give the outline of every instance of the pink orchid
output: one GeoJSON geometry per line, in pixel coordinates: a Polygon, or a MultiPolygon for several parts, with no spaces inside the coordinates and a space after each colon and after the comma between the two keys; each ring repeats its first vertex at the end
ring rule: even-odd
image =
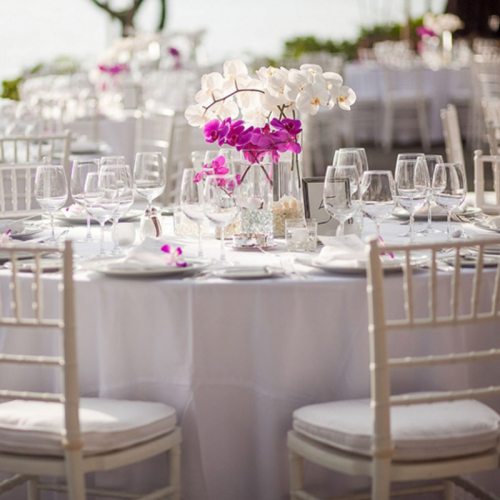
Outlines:
{"type": "Polygon", "coordinates": [[[167,265],[170,266],[183,267],[181,268],[187,267],[187,263],[184,260],[183,253],[180,247],[174,248],[167,244],[161,247],[161,251],[167,254],[169,258],[167,265]]]}
{"type": "Polygon", "coordinates": [[[0,236],[0,246],[3,246],[11,242],[12,240],[11,236],[11,231],[10,229],[5,232],[6,233],[1,233],[0,236]]]}
{"type": "MultiPolygon", "coordinates": [[[[394,259],[394,254],[391,252],[381,252],[381,255],[387,255],[393,259],[394,259]]],[[[378,236],[379,239],[382,244],[382,246],[385,246],[385,243],[382,237],[380,236],[378,236]]]]}

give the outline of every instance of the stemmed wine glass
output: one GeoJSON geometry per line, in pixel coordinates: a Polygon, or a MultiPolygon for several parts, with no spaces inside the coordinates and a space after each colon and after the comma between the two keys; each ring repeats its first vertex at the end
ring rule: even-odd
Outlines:
{"type": "Polygon", "coordinates": [[[113,155],[109,156],[105,156],[101,157],[100,162],[101,166],[123,165],[125,165],[126,164],[125,157],[120,155],[113,155]]]}
{"type": "Polygon", "coordinates": [[[105,223],[111,219],[119,205],[118,194],[118,189],[115,174],[111,172],[100,172],[98,173],[89,173],[86,179],[84,193],[84,198],[87,210],[99,223],[101,228],[100,255],[105,255],[104,246],[104,231],[105,223]]]}
{"type": "Polygon", "coordinates": [[[50,240],[56,240],[54,222],[54,212],[62,207],[66,203],[68,196],[68,186],[66,176],[62,165],[44,165],[37,166],[35,177],[34,193],[35,198],[42,208],[49,212],[52,236],[50,240]]]}
{"type": "Polygon", "coordinates": [[[436,164],[432,181],[432,187],[434,199],[438,206],[442,207],[447,213],[447,231],[448,239],[451,239],[451,214],[454,208],[458,207],[464,202],[467,192],[467,181],[464,166],[460,163],[443,163],[436,164]]]}
{"type": "Polygon", "coordinates": [[[358,166],[359,175],[361,177],[364,171],[368,170],[368,162],[366,152],[364,148],[341,148],[335,151],[333,161],[333,166],[342,165],[354,165],[358,166]]]}
{"type": "Polygon", "coordinates": [[[136,192],[147,200],[148,204],[147,210],[151,210],[153,200],[162,194],[166,185],[166,181],[165,160],[161,153],[157,152],[144,152],[136,154],[134,173],[134,184],[136,192]]]}
{"type": "Polygon", "coordinates": [[[114,243],[113,253],[117,254],[120,253],[117,231],[119,219],[129,211],[134,201],[132,176],[129,165],[117,163],[119,164],[109,164],[101,165],[101,172],[104,173],[109,172],[115,175],[117,189],[118,191],[117,195],[118,205],[112,217],[112,232],[114,243]]]}
{"type": "Polygon", "coordinates": [[[346,221],[355,215],[359,207],[360,196],[358,167],[353,165],[328,166],[325,177],[323,199],[325,210],[333,217],[339,221],[339,227],[336,233],[340,236],[344,236],[344,226],[346,221]]]}
{"type": "Polygon", "coordinates": [[[361,200],[363,213],[375,222],[377,235],[380,238],[380,223],[385,219],[392,214],[395,206],[394,195],[395,197],[395,187],[392,172],[388,171],[364,171],[361,181],[361,200]]]}
{"type": "Polygon", "coordinates": [[[225,228],[235,220],[240,209],[239,199],[239,187],[235,175],[211,175],[206,178],[203,197],[204,212],[208,219],[221,229],[220,261],[226,263],[225,246],[225,228]]]}
{"type": "Polygon", "coordinates": [[[419,156],[411,160],[397,160],[395,177],[396,199],[397,203],[404,209],[409,212],[410,218],[410,242],[413,242],[415,237],[414,226],[414,216],[416,212],[426,204],[429,196],[430,186],[430,180],[426,162],[423,156],[419,156]]]}
{"type": "Polygon", "coordinates": [[[70,180],[70,189],[73,200],[79,206],[83,207],[87,214],[87,234],[85,239],[88,242],[92,240],[91,231],[91,217],[85,207],[84,196],[84,188],[87,175],[92,172],[97,173],[100,167],[100,163],[98,159],[78,159],[73,162],[70,180]]]}
{"type": "MultiPolygon", "coordinates": [[[[428,212],[428,217],[427,226],[418,233],[423,234],[429,234],[442,233],[442,231],[438,229],[432,228],[432,206],[434,202],[433,191],[431,188],[429,195],[428,212]]],[[[425,155],[425,159],[429,172],[429,176],[432,183],[432,181],[434,172],[436,164],[440,164],[444,163],[443,157],[440,155],[425,155]]]]}
{"type": "Polygon", "coordinates": [[[188,168],[183,171],[180,196],[180,206],[182,211],[188,218],[196,223],[198,227],[198,257],[200,258],[204,257],[202,243],[202,225],[205,215],[203,201],[203,188],[204,182],[201,178],[198,182],[196,178],[196,172],[194,168],[188,168]]]}

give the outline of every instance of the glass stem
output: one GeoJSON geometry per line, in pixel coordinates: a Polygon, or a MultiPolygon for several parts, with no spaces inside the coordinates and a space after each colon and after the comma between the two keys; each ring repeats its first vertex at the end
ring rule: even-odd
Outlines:
{"type": "Polygon", "coordinates": [[[200,221],[197,223],[198,227],[198,258],[203,258],[202,236],[202,221],[200,221]]]}
{"type": "Polygon", "coordinates": [[[100,253],[101,255],[105,254],[104,247],[104,237],[105,231],[104,229],[105,225],[105,221],[100,223],[101,234],[100,245],[100,253]]]}
{"type": "Polygon", "coordinates": [[[55,240],[55,230],[54,219],[54,215],[52,211],[50,211],[49,214],[51,227],[52,239],[55,240]]]}
{"type": "Polygon", "coordinates": [[[220,256],[220,260],[221,262],[225,262],[226,261],[225,246],[225,232],[226,226],[225,226],[221,228],[221,243],[220,256]]]}
{"type": "Polygon", "coordinates": [[[428,220],[427,229],[430,230],[432,226],[432,215],[431,210],[432,204],[433,203],[429,202],[428,215],[428,220]]]}
{"type": "Polygon", "coordinates": [[[87,215],[87,233],[86,238],[87,240],[91,240],[92,239],[91,232],[91,220],[90,215],[87,215]]]}
{"type": "Polygon", "coordinates": [[[447,212],[447,240],[450,240],[451,238],[451,211],[447,212]]]}
{"type": "Polygon", "coordinates": [[[112,220],[112,238],[114,242],[114,248],[113,248],[115,252],[118,251],[119,247],[118,234],[118,224],[119,220],[120,219],[116,218],[112,220]]]}
{"type": "Polygon", "coordinates": [[[414,242],[415,235],[414,234],[414,213],[410,213],[410,242],[414,242]]]}
{"type": "Polygon", "coordinates": [[[344,236],[344,229],[345,221],[344,223],[343,221],[339,223],[338,234],[338,236],[344,236]]]}
{"type": "Polygon", "coordinates": [[[376,230],[376,234],[379,239],[380,237],[380,222],[376,221],[375,220],[376,230]]]}

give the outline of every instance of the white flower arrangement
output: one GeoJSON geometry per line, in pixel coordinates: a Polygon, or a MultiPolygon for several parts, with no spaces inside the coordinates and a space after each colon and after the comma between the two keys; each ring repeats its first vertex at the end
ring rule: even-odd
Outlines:
{"type": "Polygon", "coordinates": [[[443,14],[437,15],[430,13],[426,13],[423,20],[423,25],[426,29],[431,31],[438,36],[442,35],[443,32],[447,31],[452,33],[457,30],[463,28],[464,24],[459,17],[453,14],[443,14]]]}

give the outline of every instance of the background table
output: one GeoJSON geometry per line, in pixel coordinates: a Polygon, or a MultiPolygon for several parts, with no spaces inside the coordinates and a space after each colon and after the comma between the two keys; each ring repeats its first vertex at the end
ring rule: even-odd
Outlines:
{"type": "MultiPolygon", "coordinates": [[[[288,480],[286,434],[291,427],[293,410],[306,404],[369,396],[366,278],[362,276],[336,276],[313,272],[308,280],[277,279],[244,281],[159,279],[155,280],[125,280],[108,278],[95,273],[77,271],[76,276],[77,329],[81,388],[84,395],[165,402],[176,407],[183,433],[182,457],[183,495],[184,500],[287,500],[288,480]]],[[[498,325],[482,326],[482,337],[465,337],[474,328],[448,329],[439,333],[425,331],[398,335],[394,349],[402,352],[425,353],[432,345],[443,351],[477,345],[497,334],[498,325]]],[[[494,372],[477,371],[474,367],[460,367],[453,371],[422,370],[400,375],[394,388],[396,392],[420,389],[429,382],[439,389],[455,388],[477,379],[486,382],[494,378],[494,372]]],[[[159,457],[144,464],[91,478],[91,482],[100,486],[144,490],[164,480],[165,458],[159,457]]],[[[1,352],[55,352],[57,337],[21,332],[17,335],[0,331],[1,352]]],[[[23,376],[16,367],[0,371],[0,381],[15,380],[16,388],[53,389],[57,386],[55,378],[45,372],[23,376]]],[[[308,480],[317,485],[316,493],[326,495],[323,484],[340,492],[348,486],[361,487],[360,483],[308,466],[308,480]]],[[[266,253],[230,252],[230,259],[245,263],[279,264],[280,251],[266,253]]],[[[398,273],[387,280],[390,312],[402,304],[401,277],[398,273]]],[[[426,307],[427,271],[414,274],[419,291],[416,308],[426,307]]],[[[392,222],[382,226],[383,235],[390,241],[403,228],[392,222]]],[[[451,279],[450,273],[439,273],[440,293],[448,293],[451,279]]],[[[0,271],[0,290],[4,304],[8,294],[5,271],[0,271]]],[[[470,272],[462,284],[464,304],[468,299],[472,277],[470,272]]],[[[205,244],[211,255],[217,255],[219,242],[206,240],[205,244]]],[[[55,291],[57,276],[47,276],[47,286],[55,291]]],[[[71,229],[70,237],[80,238],[85,229],[71,229]]],[[[497,398],[492,406],[500,412],[500,402],[497,398]]],[[[194,250],[195,244],[185,247],[188,253],[194,250]]],[[[491,281],[494,272],[488,272],[487,282],[491,281]]]]}

